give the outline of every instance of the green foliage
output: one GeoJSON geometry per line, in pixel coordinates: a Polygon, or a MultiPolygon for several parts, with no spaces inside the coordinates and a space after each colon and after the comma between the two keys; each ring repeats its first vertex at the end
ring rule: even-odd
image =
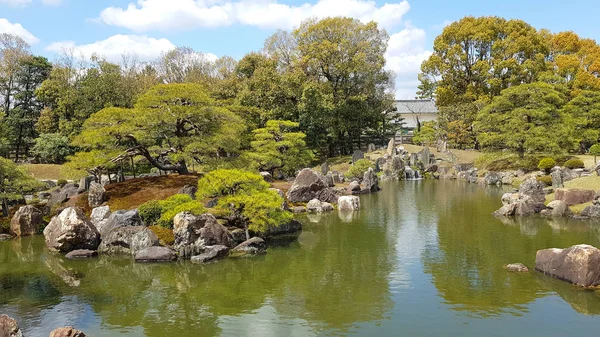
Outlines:
{"type": "Polygon", "coordinates": [[[556,166],[556,162],[553,158],[547,157],[539,161],[538,168],[541,170],[548,171],[552,169],[552,168],[556,166]]]}
{"type": "Polygon", "coordinates": [[[36,189],[42,186],[43,184],[39,182],[29,174],[11,161],[7,159],[0,157],[0,205],[5,216],[8,215],[7,202],[21,199],[25,193],[34,191],[36,189]]]}
{"type": "Polygon", "coordinates": [[[159,226],[150,226],[149,229],[153,232],[155,233],[159,240],[159,243],[163,246],[170,246],[174,244],[175,242],[174,234],[172,230],[171,229],[159,226]]]}
{"type": "Polygon", "coordinates": [[[564,110],[565,114],[570,117],[570,120],[572,124],[574,141],[579,144],[580,148],[579,147],[580,152],[585,152],[586,149],[593,144],[597,143],[600,139],[600,92],[588,91],[582,91],[579,95],[572,99],[569,103],[565,105],[564,110]]]}
{"type": "Polygon", "coordinates": [[[192,199],[189,195],[183,194],[176,194],[164,200],[155,200],[149,201],[139,206],[138,210],[141,217],[145,224],[150,225],[158,225],[162,227],[169,228],[173,228],[173,218],[178,214],[182,212],[190,212],[196,215],[199,215],[205,213],[205,209],[199,202],[192,199]]]}
{"type": "Polygon", "coordinates": [[[544,176],[540,176],[536,177],[536,180],[543,183],[547,186],[552,186],[552,177],[548,175],[544,176]]]}
{"type": "Polygon", "coordinates": [[[348,169],[349,170],[345,173],[345,177],[349,179],[355,179],[359,181],[363,179],[364,174],[368,169],[373,167],[373,166],[370,160],[366,159],[361,159],[357,161],[348,169]]]}
{"type": "Polygon", "coordinates": [[[305,140],[306,135],[300,132],[294,132],[293,130],[298,128],[299,124],[295,122],[278,120],[270,120],[266,122],[266,127],[254,130],[254,138],[251,144],[252,150],[246,154],[255,164],[259,171],[267,171],[273,174],[274,170],[279,170],[286,174],[293,174],[297,169],[305,167],[313,160],[313,154],[306,146],[305,140]]]}
{"type": "MultiPolygon", "coordinates": [[[[503,152],[488,152],[479,157],[475,161],[475,166],[480,169],[491,171],[522,170],[529,172],[538,170],[538,165],[541,160],[547,156],[543,155],[528,154],[521,158],[518,154],[503,152]]],[[[560,164],[559,160],[557,160],[557,164],[560,164]]],[[[560,159],[560,157],[556,158],[560,159]]]]}
{"type": "Polygon", "coordinates": [[[436,122],[425,122],[421,125],[420,130],[416,130],[414,134],[413,141],[414,144],[424,145],[425,146],[434,144],[436,140],[436,122]]]}
{"type": "Polygon", "coordinates": [[[167,228],[173,228],[173,220],[176,215],[183,212],[189,212],[195,215],[200,215],[206,212],[206,209],[197,201],[191,201],[179,204],[175,204],[172,200],[168,204],[163,204],[163,210],[161,215],[158,221],[157,220],[157,225],[167,228]]]}
{"type": "Polygon", "coordinates": [[[57,185],[60,187],[62,187],[68,183],[69,182],[65,179],[58,179],[57,181],[57,185]]]}
{"type": "Polygon", "coordinates": [[[590,147],[589,152],[590,154],[596,156],[600,155],[600,144],[595,144],[590,147]]]}
{"type": "Polygon", "coordinates": [[[564,164],[564,166],[570,169],[573,169],[584,168],[585,166],[584,162],[582,160],[575,158],[567,160],[564,164]]]}
{"type": "Polygon", "coordinates": [[[148,225],[156,224],[160,218],[162,213],[162,209],[161,202],[157,200],[151,200],[139,206],[138,209],[139,214],[143,222],[148,225]]]}
{"type": "Polygon", "coordinates": [[[218,201],[214,211],[221,217],[228,219],[229,225],[239,227],[256,232],[264,232],[270,227],[275,227],[290,221],[292,217],[291,213],[285,211],[280,207],[284,201],[276,191],[269,190],[269,186],[259,174],[237,170],[216,170],[205,175],[198,183],[198,198],[217,197],[218,201]]]}
{"type": "Polygon", "coordinates": [[[32,154],[38,158],[43,163],[59,164],[64,162],[67,156],[72,155],[72,150],[68,138],[57,133],[51,133],[49,134],[42,134],[36,139],[35,144],[32,149],[32,154]]]}

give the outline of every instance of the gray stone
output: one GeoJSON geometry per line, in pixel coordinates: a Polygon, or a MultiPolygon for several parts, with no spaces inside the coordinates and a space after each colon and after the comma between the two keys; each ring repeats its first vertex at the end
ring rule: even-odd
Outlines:
{"type": "Polygon", "coordinates": [[[95,181],[95,178],[92,176],[85,176],[87,177],[82,177],[80,180],[78,188],[78,192],[79,194],[84,193],[84,192],[89,190],[90,186],[91,183],[95,181]]]}
{"type": "Polygon", "coordinates": [[[135,256],[135,262],[167,262],[176,261],[177,257],[176,253],[172,250],[170,248],[157,246],[152,246],[154,247],[149,247],[142,250],[138,252],[135,256]]]}
{"type": "Polygon", "coordinates": [[[204,253],[191,257],[191,262],[196,263],[201,263],[199,264],[210,262],[227,256],[229,252],[229,247],[222,245],[218,245],[214,246],[210,246],[206,247],[204,253]]]}
{"type": "Polygon", "coordinates": [[[276,236],[292,234],[296,233],[302,230],[302,223],[294,219],[286,223],[282,224],[278,226],[269,226],[264,234],[264,238],[276,237],[276,236]]]}
{"type": "Polygon", "coordinates": [[[86,334],[81,331],[74,328],[70,326],[67,327],[59,328],[51,332],[49,337],[86,337],[86,334]]]}
{"type": "Polygon", "coordinates": [[[188,212],[184,212],[176,215],[174,219],[174,231],[175,242],[173,247],[181,258],[188,259],[196,255],[202,254],[207,246],[222,245],[229,247],[233,246],[232,237],[226,227],[218,223],[217,219],[211,214],[194,215],[188,212]]]}
{"type": "Polygon", "coordinates": [[[105,226],[105,222],[107,221],[111,214],[110,207],[108,206],[103,206],[99,207],[93,208],[90,218],[91,223],[98,229],[102,228],[105,226]]]}
{"type": "Polygon", "coordinates": [[[586,203],[594,200],[596,192],[592,190],[580,189],[568,189],[560,188],[555,190],[555,199],[564,201],[569,206],[586,203]]]}
{"type": "Polygon", "coordinates": [[[356,196],[340,196],[338,200],[338,209],[341,211],[355,211],[360,209],[360,198],[356,196]]]}
{"type": "Polygon", "coordinates": [[[376,151],[376,147],[375,144],[371,143],[369,143],[367,147],[367,151],[368,153],[376,151]]]}
{"type": "Polygon", "coordinates": [[[44,230],[45,241],[48,248],[55,251],[66,252],[79,249],[86,249],[95,250],[98,246],[100,242],[100,234],[94,225],[88,219],[80,208],[70,207],[64,210],[58,215],[53,218],[44,230]]]}
{"type": "Polygon", "coordinates": [[[188,184],[181,188],[178,192],[178,194],[182,194],[190,196],[194,201],[196,198],[197,189],[198,189],[196,185],[190,185],[188,184]]]}
{"type": "Polygon", "coordinates": [[[564,249],[558,249],[554,248],[541,250],[537,251],[535,269],[545,274],[571,283],[583,287],[594,287],[600,285],[600,250],[590,245],[577,245],[564,249]]]}
{"type": "Polygon", "coordinates": [[[33,206],[32,205],[20,207],[11,220],[10,227],[10,233],[16,236],[29,236],[37,234],[43,224],[44,224],[42,211],[33,206]]]}
{"type": "Polygon", "coordinates": [[[239,244],[243,242],[247,239],[245,230],[238,228],[237,228],[229,232],[232,238],[232,242],[234,246],[239,244]]]}
{"type": "Polygon", "coordinates": [[[521,263],[512,263],[514,264],[509,264],[505,266],[505,269],[509,270],[507,271],[520,272],[527,272],[529,271],[528,267],[521,263]]]}
{"type": "Polygon", "coordinates": [[[487,172],[484,177],[485,185],[501,185],[502,183],[502,175],[497,172],[495,172],[489,171],[491,172],[487,172]]]}
{"type": "Polygon", "coordinates": [[[383,162],[382,167],[383,177],[387,179],[401,180],[405,178],[405,168],[406,164],[405,163],[400,156],[393,156],[388,158],[383,162]]]}
{"type": "Polygon", "coordinates": [[[137,253],[149,247],[155,246],[159,246],[159,241],[156,235],[151,230],[144,226],[128,226],[124,227],[118,227],[113,229],[103,238],[98,250],[100,254],[106,254],[113,255],[122,254],[135,256],[137,253]]]}
{"type": "Polygon", "coordinates": [[[364,154],[361,150],[357,150],[353,153],[352,158],[352,164],[354,164],[359,160],[364,159],[364,154]]]}
{"type": "Polygon", "coordinates": [[[519,194],[521,193],[505,193],[502,198],[503,205],[500,209],[493,213],[495,217],[496,216],[502,217],[515,216],[522,216],[531,215],[535,213],[536,209],[536,204],[530,196],[519,194]]]}
{"type": "Polygon", "coordinates": [[[365,189],[371,192],[376,192],[380,190],[379,184],[379,180],[376,174],[372,168],[370,168],[364,173],[363,178],[363,184],[365,189]]]}
{"type": "Polygon", "coordinates": [[[392,156],[396,155],[395,144],[395,138],[392,137],[388,143],[387,152],[386,152],[388,156],[392,156]]]}
{"type": "Polygon", "coordinates": [[[287,193],[288,200],[293,203],[302,202],[307,202],[315,198],[321,201],[329,202],[333,202],[337,201],[337,197],[333,192],[320,178],[316,173],[309,169],[303,169],[297,176],[287,193]]]}
{"type": "Polygon", "coordinates": [[[327,161],[325,161],[321,166],[321,174],[323,175],[327,175],[330,169],[329,165],[327,161]]]}
{"type": "Polygon", "coordinates": [[[145,226],[141,218],[137,209],[133,210],[120,210],[112,213],[105,221],[101,221],[96,224],[98,226],[98,230],[103,238],[109,234],[113,229],[124,227],[145,226]]]}
{"type": "Polygon", "coordinates": [[[322,202],[321,204],[321,208],[323,212],[330,212],[334,211],[334,208],[332,204],[327,202],[322,202]]]}
{"type": "Polygon", "coordinates": [[[266,242],[262,238],[254,237],[250,239],[243,242],[234,248],[230,252],[230,256],[235,257],[249,255],[253,255],[262,254],[266,253],[266,242]]]}
{"type": "Polygon", "coordinates": [[[8,234],[0,234],[0,242],[3,241],[7,241],[12,239],[13,237],[12,235],[8,234]]]}
{"type": "Polygon", "coordinates": [[[300,213],[305,213],[306,211],[306,207],[302,206],[295,206],[294,208],[293,206],[292,212],[297,214],[300,213]]]}
{"type": "Polygon", "coordinates": [[[587,206],[580,214],[580,216],[584,217],[595,218],[600,218],[600,205],[589,205],[591,206],[587,206]]]}
{"type": "Polygon", "coordinates": [[[0,315],[0,337],[23,337],[23,334],[18,325],[16,321],[12,318],[4,314],[0,315]]]}
{"type": "Polygon", "coordinates": [[[88,193],[88,203],[90,207],[96,207],[101,206],[106,199],[106,191],[104,187],[100,184],[95,182],[91,182],[88,193]]]}
{"type": "Polygon", "coordinates": [[[323,211],[322,204],[320,200],[316,199],[311,199],[307,204],[306,208],[307,212],[312,213],[322,213],[323,211]]]}
{"type": "Polygon", "coordinates": [[[84,249],[78,249],[80,250],[75,250],[68,253],[64,256],[68,259],[82,259],[96,257],[98,254],[98,252],[94,250],[84,249]]]}
{"type": "Polygon", "coordinates": [[[559,200],[555,200],[547,204],[547,209],[545,209],[541,211],[541,215],[547,216],[558,217],[564,217],[572,215],[572,212],[569,207],[564,201],[559,200]]]}
{"type": "Polygon", "coordinates": [[[260,174],[263,178],[265,181],[270,183],[274,181],[273,176],[268,172],[260,172],[260,174]]]}
{"type": "Polygon", "coordinates": [[[418,161],[420,161],[424,166],[428,166],[431,162],[431,153],[428,147],[424,147],[417,155],[418,157],[418,161]]]}
{"type": "Polygon", "coordinates": [[[564,187],[563,176],[562,172],[559,167],[559,169],[557,170],[553,170],[551,174],[552,182],[552,187],[556,189],[556,188],[560,188],[564,187]]]}
{"type": "Polygon", "coordinates": [[[356,192],[361,191],[361,187],[359,183],[356,181],[352,181],[349,185],[349,190],[352,192],[356,192]]]}
{"type": "Polygon", "coordinates": [[[520,185],[519,190],[521,194],[529,196],[535,202],[539,202],[543,203],[546,199],[546,194],[544,190],[546,186],[544,183],[538,181],[533,177],[526,180],[520,185]]]}

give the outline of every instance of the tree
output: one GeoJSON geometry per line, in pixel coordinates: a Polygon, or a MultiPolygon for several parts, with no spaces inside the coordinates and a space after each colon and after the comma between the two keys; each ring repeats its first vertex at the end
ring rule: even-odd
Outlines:
{"type": "Polygon", "coordinates": [[[221,106],[209,96],[203,86],[196,84],[166,84],[155,86],[139,98],[133,109],[115,108],[106,108],[94,114],[84,123],[82,133],[74,139],[74,145],[82,147],[85,151],[94,150],[127,150],[130,154],[143,156],[152,166],[165,171],[173,171],[183,174],[188,173],[188,162],[193,161],[199,164],[210,164],[212,160],[219,160],[238,152],[240,145],[240,135],[245,129],[243,121],[235,114],[225,107],[221,106]]]}
{"type": "Polygon", "coordinates": [[[565,114],[572,122],[574,141],[579,144],[579,152],[584,154],[591,145],[600,141],[600,92],[588,91],[581,91],[578,95],[566,104],[563,110],[565,114]]]}
{"type": "Polygon", "coordinates": [[[291,121],[271,120],[266,123],[266,127],[254,130],[254,139],[251,143],[252,150],[247,153],[248,157],[254,162],[260,171],[267,171],[274,175],[274,170],[279,170],[284,173],[288,174],[292,174],[298,169],[304,167],[310,163],[313,158],[313,154],[306,146],[305,139],[306,135],[300,132],[294,132],[298,127],[299,124],[291,121]]]}
{"type": "Polygon", "coordinates": [[[425,146],[434,144],[437,138],[436,122],[431,121],[429,122],[424,122],[421,127],[419,131],[415,131],[413,139],[413,143],[418,144],[425,145],[425,146]]]}
{"type": "Polygon", "coordinates": [[[5,116],[8,116],[13,106],[12,100],[17,89],[17,80],[16,82],[17,73],[20,69],[22,60],[30,55],[29,46],[23,39],[17,36],[5,33],[1,33],[0,38],[0,108],[3,112],[5,116]]]}
{"type": "Polygon", "coordinates": [[[24,194],[31,191],[40,186],[39,182],[25,171],[9,160],[4,158],[0,157],[0,200],[3,216],[6,217],[9,215],[9,201],[14,201],[21,200],[24,194]]]}
{"type": "Polygon", "coordinates": [[[596,157],[600,155],[600,144],[595,144],[591,146],[589,150],[589,154],[594,156],[594,163],[597,163],[596,157]]]}
{"type": "Polygon", "coordinates": [[[564,96],[550,85],[545,83],[533,83],[513,87],[506,89],[479,113],[475,126],[478,136],[478,140],[483,148],[495,150],[508,149],[518,153],[521,158],[527,153],[544,152],[559,153],[572,148],[573,143],[570,137],[569,125],[561,109],[565,101],[564,96]]]}
{"type": "Polygon", "coordinates": [[[246,239],[250,238],[249,231],[264,233],[271,227],[275,227],[288,222],[292,219],[291,213],[283,210],[282,206],[284,199],[275,191],[269,189],[269,184],[265,182],[262,176],[249,172],[237,170],[228,170],[218,169],[207,174],[198,181],[198,199],[209,198],[219,198],[215,211],[217,218],[226,220],[229,226],[243,228],[246,232],[246,239]]]}
{"type": "Polygon", "coordinates": [[[35,144],[32,149],[32,154],[43,163],[47,163],[60,164],[64,162],[67,156],[69,156],[73,152],[67,137],[57,133],[51,133],[49,134],[42,134],[35,140],[35,144]]]}

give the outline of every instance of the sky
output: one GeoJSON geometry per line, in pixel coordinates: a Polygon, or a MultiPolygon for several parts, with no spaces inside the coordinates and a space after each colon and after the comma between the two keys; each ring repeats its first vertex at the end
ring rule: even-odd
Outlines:
{"type": "Polygon", "coordinates": [[[597,22],[600,5],[597,0],[500,0],[393,0],[383,1],[361,0],[122,0],[0,0],[0,33],[10,33],[21,36],[31,47],[33,53],[54,59],[65,49],[74,49],[77,54],[88,56],[95,53],[119,63],[123,54],[136,53],[140,60],[150,60],[177,46],[187,46],[212,57],[229,56],[239,59],[249,52],[261,50],[265,39],[277,29],[292,30],[303,20],[310,17],[349,16],[366,22],[374,20],[389,33],[390,37],[386,59],[388,68],[396,73],[396,98],[413,98],[418,84],[417,77],[421,63],[431,54],[435,37],[441,33],[444,26],[465,16],[484,16],[491,15],[525,20],[538,29],[545,28],[555,32],[571,30],[583,37],[600,40],[600,27],[597,22]]]}

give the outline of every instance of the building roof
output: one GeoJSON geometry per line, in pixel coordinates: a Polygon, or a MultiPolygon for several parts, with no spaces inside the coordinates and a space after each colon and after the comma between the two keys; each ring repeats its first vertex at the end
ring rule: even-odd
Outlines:
{"type": "Polygon", "coordinates": [[[425,99],[423,100],[396,100],[395,105],[397,110],[396,112],[400,114],[420,114],[427,113],[431,114],[436,113],[437,115],[438,110],[436,106],[435,101],[431,99],[425,99]]]}

